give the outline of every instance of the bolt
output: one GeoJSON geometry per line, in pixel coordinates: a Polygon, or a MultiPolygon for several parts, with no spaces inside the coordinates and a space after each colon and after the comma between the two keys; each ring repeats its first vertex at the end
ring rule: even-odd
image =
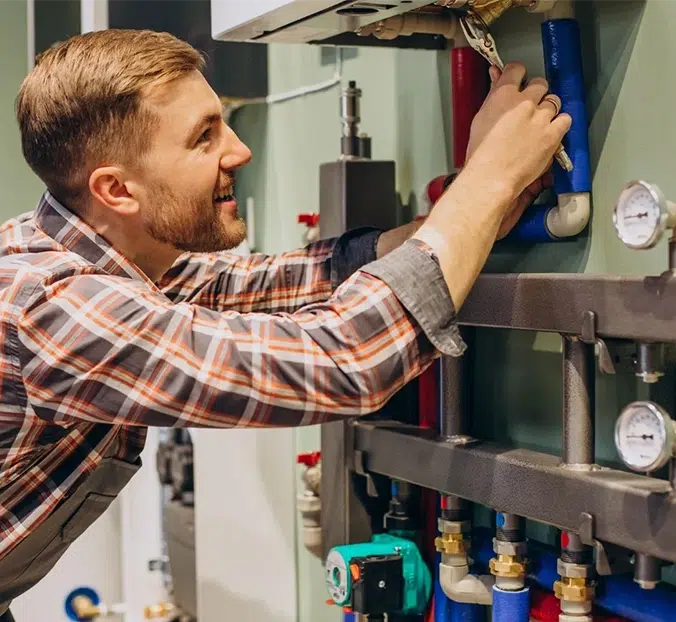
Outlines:
{"type": "Polygon", "coordinates": [[[378,587],[381,589],[384,589],[386,585],[385,581],[383,580],[382,580],[378,583],[378,587]]]}

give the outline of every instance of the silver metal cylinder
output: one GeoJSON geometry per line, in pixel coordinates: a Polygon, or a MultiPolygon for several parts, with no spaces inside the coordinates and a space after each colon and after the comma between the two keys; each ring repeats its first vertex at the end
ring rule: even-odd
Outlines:
{"type": "Polygon", "coordinates": [[[582,342],[576,338],[563,337],[563,461],[565,465],[580,467],[592,465],[594,460],[595,426],[594,418],[595,404],[595,379],[594,346],[582,342]]]}
{"type": "Polygon", "coordinates": [[[347,88],[345,88],[341,91],[340,106],[340,112],[342,128],[341,147],[341,156],[358,156],[359,148],[359,132],[360,112],[360,98],[362,93],[361,89],[357,88],[355,81],[350,81],[347,88]]]}
{"type": "Polygon", "coordinates": [[[636,553],[634,572],[634,580],[642,589],[654,589],[661,580],[661,563],[659,559],[640,553],[636,553]]]}
{"type": "Polygon", "coordinates": [[[636,376],[640,378],[646,383],[656,383],[664,374],[664,345],[660,343],[639,343],[637,347],[636,372],[636,376]]]}

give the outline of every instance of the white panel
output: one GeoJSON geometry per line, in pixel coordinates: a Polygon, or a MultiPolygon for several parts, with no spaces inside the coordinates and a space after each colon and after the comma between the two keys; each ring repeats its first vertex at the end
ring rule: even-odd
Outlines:
{"type": "Polygon", "coordinates": [[[121,496],[122,564],[123,582],[123,593],[126,610],[125,622],[140,622],[144,621],[143,610],[145,606],[167,600],[167,595],[164,590],[161,572],[149,572],[148,567],[149,560],[160,558],[162,554],[161,489],[155,465],[155,459],[160,431],[150,428],[142,456],[144,465],[124,490],[121,496]]]}
{"type": "Polygon", "coordinates": [[[63,604],[68,593],[76,587],[85,585],[95,588],[106,602],[119,602],[122,597],[122,589],[120,547],[121,540],[120,525],[120,500],[116,500],[98,521],[93,524],[68,550],[50,573],[36,586],[14,601],[11,607],[14,617],[20,622],[67,622],[63,604]]]}
{"type": "Polygon", "coordinates": [[[212,30],[212,34],[215,38],[218,32],[219,33],[244,24],[267,13],[289,4],[297,3],[297,0],[211,0],[212,30]]]}
{"type": "Polygon", "coordinates": [[[294,444],[292,429],[277,430],[193,430],[195,473],[196,560],[198,616],[200,622],[297,622],[295,551],[294,444]]]}

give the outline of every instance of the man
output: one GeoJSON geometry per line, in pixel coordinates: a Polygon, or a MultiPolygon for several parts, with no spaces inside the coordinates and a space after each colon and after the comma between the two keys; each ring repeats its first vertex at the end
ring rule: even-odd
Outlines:
{"type": "Polygon", "coordinates": [[[275,257],[257,255],[244,259],[225,252],[241,243],[246,233],[234,196],[234,171],[251,160],[250,151],[222,121],[220,102],[201,74],[202,59],[192,47],[164,33],[107,30],[75,37],[44,52],[22,86],[16,103],[25,159],[48,188],[36,210],[8,222],[0,229],[0,581],[0,616],[14,599],[41,579],[69,546],[107,507],[139,467],[146,427],[298,426],[377,411],[401,387],[426,369],[441,354],[460,356],[464,348],[455,321],[455,310],[462,304],[497,238],[508,233],[536,192],[570,121],[541,78],[522,88],[525,71],[519,64],[492,73],[493,89],[473,125],[467,165],[422,225],[414,224],[389,232],[362,230],[275,257]]]}

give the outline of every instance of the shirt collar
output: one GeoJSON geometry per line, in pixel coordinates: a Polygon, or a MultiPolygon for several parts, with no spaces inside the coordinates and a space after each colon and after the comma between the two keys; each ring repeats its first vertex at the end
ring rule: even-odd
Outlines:
{"type": "Polygon", "coordinates": [[[156,287],[143,271],[131,261],[114,248],[77,215],[70,211],[46,191],[41,198],[34,216],[37,226],[46,234],[68,250],[77,254],[109,274],[139,280],[155,288],[156,287]]]}

